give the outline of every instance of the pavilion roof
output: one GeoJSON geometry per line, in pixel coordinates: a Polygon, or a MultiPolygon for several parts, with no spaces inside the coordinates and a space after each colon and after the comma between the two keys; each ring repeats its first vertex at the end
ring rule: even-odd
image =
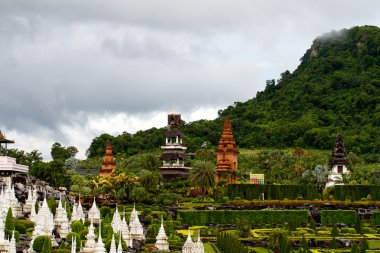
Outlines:
{"type": "Polygon", "coordinates": [[[0,143],[15,143],[15,141],[13,140],[7,139],[5,135],[5,133],[4,135],[0,129],[0,143]]]}

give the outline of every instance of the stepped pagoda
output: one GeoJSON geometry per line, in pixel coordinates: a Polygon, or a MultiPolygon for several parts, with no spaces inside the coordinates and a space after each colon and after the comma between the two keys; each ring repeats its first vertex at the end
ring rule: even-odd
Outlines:
{"type": "Polygon", "coordinates": [[[109,143],[107,143],[106,148],[106,150],[104,158],[102,165],[102,168],[99,173],[99,176],[105,177],[109,176],[113,172],[116,167],[116,164],[114,160],[114,156],[112,150],[111,144],[109,143]]]}
{"type": "Polygon", "coordinates": [[[221,139],[219,141],[218,147],[216,151],[217,160],[216,177],[216,182],[219,182],[226,178],[229,183],[235,183],[236,179],[234,174],[238,171],[238,156],[239,154],[237,145],[232,133],[232,129],[231,124],[229,119],[227,118],[224,123],[224,127],[221,139]]]}
{"type": "Polygon", "coordinates": [[[187,160],[186,151],[187,147],[184,146],[182,142],[184,135],[180,129],[181,114],[172,113],[168,115],[168,126],[167,131],[165,134],[165,146],[160,146],[163,151],[161,158],[162,162],[163,160],[163,165],[160,167],[161,173],[165,179],[174,179],[179,178],[186,179],[189,175],[189,171],[191,168],[186,166],[185,164],[187,160]]]}
{"type": "Polygon", "coordinates": [[[342,175],[346,175],[350,173],[347,168],[347,164],[349,163],[346,150],[344,146],[343,137],[342,135],[337,135],[335,146],[332,152],[332,157],[329,163],[331,168],[331,170],[329,173],[328,177],[328,181],[326,184],[326,188],[337,184],[343,184],[342,179],[342,175]]]}

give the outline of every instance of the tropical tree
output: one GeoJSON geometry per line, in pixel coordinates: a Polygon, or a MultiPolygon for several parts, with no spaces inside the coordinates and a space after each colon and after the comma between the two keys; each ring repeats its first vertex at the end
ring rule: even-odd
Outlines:
{"type": "Polygon", "coordinates": [[[161,172],[155,171],[144,170],[141,174],[139,181],[144,188],[149,191],[151,191],[156,190],[162,177],[160,173],[161,172]]]}
{"type": "Polygon", "coordinates": [[[206,191],[211,188],[215,187],[215,165],[212,163],[208,161],[201,161],[197,160],[192,164],[192,168],[190,172],[189,180],[191,185],[195,187],[200,188],[203,190],[201,191],[206,191]]]}

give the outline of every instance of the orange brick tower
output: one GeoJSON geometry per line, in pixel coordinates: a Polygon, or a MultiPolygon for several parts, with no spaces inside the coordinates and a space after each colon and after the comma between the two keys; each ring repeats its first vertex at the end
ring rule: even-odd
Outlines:
{"type": "Polygon", "coordinates": [[[232,133],[232,130],[230,120],[227,118],[224,123],[224,128],[221,139],[219,141],[218,147],[216,151],[217,161],[216,177],[215,178],[217,183],[225,179],[230,183],[234,183],[236,180],[235,173],[238,169],[238,156],[239,154],[237,145],[232,133]]]}
{"type": "Polygon", "coordinates": [[[107,143],[106,148],[106,150],[104,158],[102,165],[102,168],[99,173],[99,176],[105,177],[109,176],[113,172],[116,167],[116,164],[114,160],[114,156],[112,150],[111,144],[109,143],[107,143]]]}

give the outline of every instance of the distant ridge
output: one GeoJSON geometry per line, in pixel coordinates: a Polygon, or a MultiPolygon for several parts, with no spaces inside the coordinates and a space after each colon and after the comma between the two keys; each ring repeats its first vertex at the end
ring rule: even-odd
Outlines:
{"type": "MultiPolygon", "coordinates": [[[[216,146],[222,130],[224,117],[230,117],[233,131],[239,147],[249,148],[270,147],[277,148],[296,147],[326,149],[332,149],[337,133],[344,135],[347,150],[357,153],[380,153],[380,28],[373,26],[362,26],[330,32],[317,37],[301,59],[301,63],[293,73],[286,71],[282,73],[280,80],[268,80],[265,90],[257,93],[256,97],[245,102],[237,102],[223,110],[219,111],[219,117],[214,120],[202,120],[182,125],[182,129],[186,136],[184,140],[190,151],[199,148],[205,140],[216,146]]],[[[114,138],[114,143],[119,143],[119,148],[113,145],[115,152],[126,152],[132,154],[157,148],[163,141],[162,137],[164,130],[154,128],[145,131],[141,131],[132,136],[126,133],[114,138]]],[[[103,145],[103,137],[95,138],[88,151],[89,156],[98,156],[96,149],[103,145]]]]}

